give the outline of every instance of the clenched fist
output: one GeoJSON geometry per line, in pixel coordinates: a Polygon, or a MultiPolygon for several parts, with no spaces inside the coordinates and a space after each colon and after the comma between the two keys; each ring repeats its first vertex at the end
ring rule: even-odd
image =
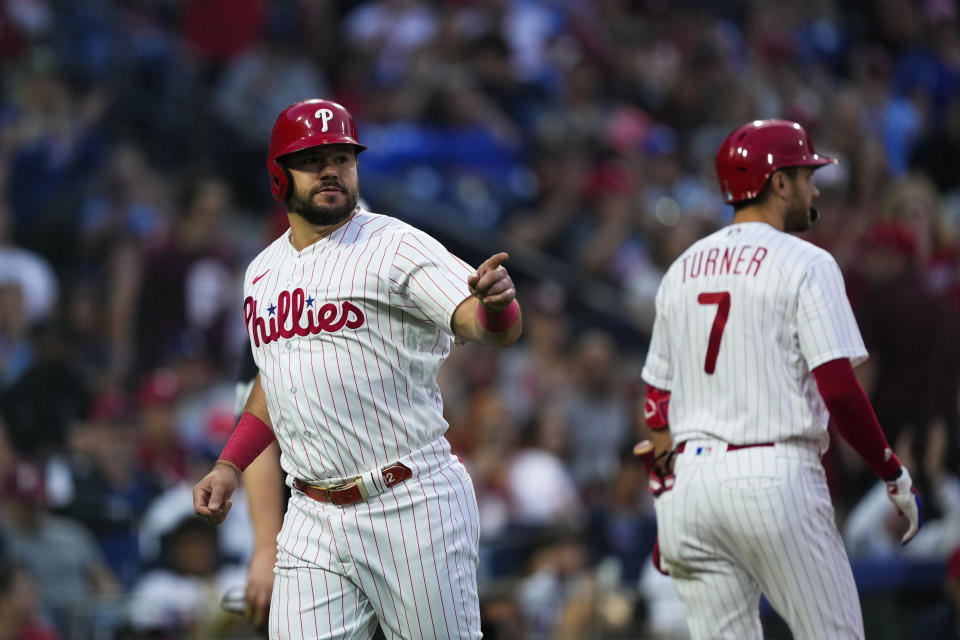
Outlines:
{"type": "Polygon", "coordinates": [[[195,485],[193,493],[195,512],[210,524],[217,525],[223,522],[232,506],[230,498],[240,483],[240,470],[231,464],[223,461],[218,461],[210,472],[195,485]]]}

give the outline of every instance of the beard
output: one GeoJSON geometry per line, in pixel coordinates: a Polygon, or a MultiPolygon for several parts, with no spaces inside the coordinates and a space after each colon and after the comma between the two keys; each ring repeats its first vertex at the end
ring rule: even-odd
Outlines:
{"type": "Polygon", "coordinates": [[[796,205],[788,208],[784,220],[784,230],[789,233],[797,233],[806,231],[812,228],[820,218],[820,214],[816,207],[810,206],[796,205]]]}
{"type": "Polygon", "coordinates": [[[288,208],[290,212],[299,215],[312,225],[321,227],[332,226],[348,218],[355,208],[358,200],[358,188],[350,189],[338,182],[328,181],[317,186],[304,197],[299,191],[291,193],[288,208]],[[327,204],[315,204],[314,199],[315,195],[328,186],[336,186],[344,196],[344,200],[340,205],[329,201],[337,198],[325,196],[322,199],[329,200],[327,204]]]}

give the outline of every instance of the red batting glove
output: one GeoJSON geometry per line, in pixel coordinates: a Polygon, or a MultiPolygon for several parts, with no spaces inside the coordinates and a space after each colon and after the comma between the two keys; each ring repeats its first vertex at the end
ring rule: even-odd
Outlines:
{"type": "MultiPolygon", "coordinates": [[[[665,473],[661,469],[670,469],[669,465],[673,452],[663,455],[664,462],[662,466],[657,464],[653,442],[645,440],[635,445],[633,451],[634,455],[640,459],[648,473],[648,489],[656,499],[663,493],[672,489],[674,485],[674,475],[672,471],[665,473]]],[[[652,554],[652,561],[657,571],[664,575],[670,576],[669,572],[662,563],[659,546],[659,538],[656,538],[652,554]]]]}
{"type": "Polygon", "coordinates": [[[673,488],[675,477],[672,471],[667,471],[670,467],[669,463],[672,456],[672,452],[664,456],[664,463],[659,465],[654,453],[654,446],[652,442],[645,440],[635,445],[633,451],[634,455],[639,458],[644,465],[648,473],[648,488],[655,498],[673,488]]]}

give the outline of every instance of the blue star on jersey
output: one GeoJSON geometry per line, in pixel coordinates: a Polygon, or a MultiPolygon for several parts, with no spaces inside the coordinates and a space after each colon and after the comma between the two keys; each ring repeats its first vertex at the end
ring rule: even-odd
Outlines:
{"type": "Polygon", "coordinates": [[[275,315],[276,307],[272,302],[271,304],[267,309],[270,315],[275,315]]]}

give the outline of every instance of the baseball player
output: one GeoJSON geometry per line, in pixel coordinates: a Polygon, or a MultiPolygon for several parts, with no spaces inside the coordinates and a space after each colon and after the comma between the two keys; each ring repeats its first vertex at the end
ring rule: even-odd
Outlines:
{"type": "MultiPolygon", "coordinates": [[[[828,446],[827,418],[832,417],[837,430],[888,485],[890,499],[910,524],[901,541],[905,545],[921,527],[921,508],[909,474],[891,450],[852,368],[868,356],[846,296],[841,272],[830,254],[791,234],[809,229],[820,216],[812,204],[819,191],[810,181],[814,170],[837,160],[817,154],[801,125],[781,119],[746,123],[726,137],[715,160],[724,199],[735,207],[732,224],[694,243],[668,269],[657,293],[655,324],[642,375],[648,386],[645,415],[653,434],[651,490],[654,494],[660,537],[654,559],[673,577],[693,638],[762,638],[758,604],[763,593],[797,638],[838,640],[865,636],[857,591],[838,530],[820,458],[828,446]]],[[[636,452],[644,456],[649,445],[641,443],[636,452]]]]}
{"type": "Polygon", "coordinates": [[[357,154],[363,150],[352,117],[342,105],[322,99],[292,104],[279,115],[272,132],[267,163],[274,197],[286,205],[291,228],[252,261],[245,275],[244,316],[259,373],[236,429],[213,468],[194,488],[195,511],[215,525],[225,519],[242,472],[275,438],[291,495],[279,535],[268,628],[270,638],[370,639],[379,621],[387,638],[481,638],[477,588],[478,508],[470,478],[442,435],[447,427],[435,375],[456,338],[504,348],[519,338],[522,323],[513,284],[503,264],[508,254],[498,252],[475,270],[451,254],[432,237],[396,219],[358,208],[357,154]]]}

